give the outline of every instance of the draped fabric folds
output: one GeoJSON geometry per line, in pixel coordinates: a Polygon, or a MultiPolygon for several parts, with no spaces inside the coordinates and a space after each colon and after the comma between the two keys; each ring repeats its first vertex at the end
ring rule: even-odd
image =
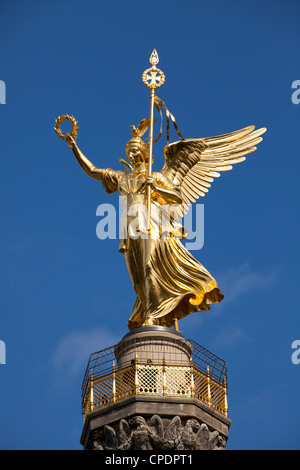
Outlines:
{"type": "Polygon", "coordinates": [[[194,312],[209,310],[211,304],[220,302],[224,297],[216,281],[210,274],[190,253],[177,238],[171,237],[164,240],[131,240],[130,250],[125,255],[127,266],[134,275],[132,280],[135,285],[137,296],[128,325],[130,330],[140,326],[151,317],[153,324],[169,327],[174,325],[174,318],[180,319],[194,312]],[[140,262],[141,257],[145,257],[147,251],[152,252],[148,261],[143,267],[140,262]],[[140,256],[131,256],[139,252],[140,256]]]}
{"type": "MultiPolygon", "coordinates": [[[[187,235],[184,228],[156,199],[154,194],[151,203],[151,236],[147,230],[147,210],[145,198],[145,186],[146,174],[135,174],[125,171],[114,171],[108,168],[103,175],[102,184],[107,192],[119,191],[125,204],[121,220],[122,230],[119,251],[124,254],[128,271],[137,296],[128,325],[130,330],[134,329],[143,325],[158,325],[170,327],[174,325],[174,320],[183,318],[193,312],[209,310],[211,304],[221,302],[223,295],[216,281],[210,274],[190,253],[180,241],[187,235]]],[[[169,190],[172,186],[161,173],[153,173],[153,177],[159,186],[169,190]]]]}

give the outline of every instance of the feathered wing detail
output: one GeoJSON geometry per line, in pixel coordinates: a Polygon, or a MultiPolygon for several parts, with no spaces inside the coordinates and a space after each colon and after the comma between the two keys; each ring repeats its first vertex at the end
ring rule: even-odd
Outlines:
{"type": "Polygon", "coordinates": [[[219,172],[231,170],[233,165],[245,160],[245,155],[252,153],[257,149],[255,145],[262,141],[261,135],[266,131],[266,128],[255,130],[255,126],[249,126],[231,133],[213,137],[198,139],[186,139],[167,145],[164,150],[165,159],[165,163],[161,171],[172,183],[180,188],[183,202],[174,209],[172,209],[175,217],[182,217],[188,210],[191,203],[195,202],[200,196],[204,197],[215,178],[220,176],[219,172]]]}

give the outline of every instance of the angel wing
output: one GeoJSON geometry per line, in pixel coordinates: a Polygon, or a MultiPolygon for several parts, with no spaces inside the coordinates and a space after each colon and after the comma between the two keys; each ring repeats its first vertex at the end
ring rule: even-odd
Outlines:
{"type": "Polygon", "coordinates": [[[112,450],[117,449],[118,442],[117,439],[116,433],[114,429],[108,425],[105,425],[104,428],[104,438],[105,442],[104,446],[105,450],[112,450]]]}
{"type": "Polygon", "coordinates": [[[175,208],[174,215],[181,218],[188,210],[191,203],[195,202],[200,196],[204,197],[209,190],[215,177],[219,177],[221,171],[227,171],[232,169],[232,165],[241,162],[245,160],[245,155],[252,153],[256,150],[255,145],[262,141],[261,136],[266,130],[266,128],[262,128],[255,131],[255,126],[249,126],[231,133],[213,137],[198,139],[186,139],[169,144],[164,148],[165,164],[160,172],[171,181],[175,185],[180,187],[183,202],[175,208]]]}

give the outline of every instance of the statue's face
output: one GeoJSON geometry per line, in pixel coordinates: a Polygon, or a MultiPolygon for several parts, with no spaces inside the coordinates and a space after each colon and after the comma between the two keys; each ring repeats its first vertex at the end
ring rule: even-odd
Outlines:
{"type": "Polygon", "coordinates": [[[126,148],[126,153],[128,158],[130,162],[133,166],[138,166],[142,164],[143,163],[143,159],[140,145],[137,143],[130,143],[132,144],[128,144],[126,148]]]}

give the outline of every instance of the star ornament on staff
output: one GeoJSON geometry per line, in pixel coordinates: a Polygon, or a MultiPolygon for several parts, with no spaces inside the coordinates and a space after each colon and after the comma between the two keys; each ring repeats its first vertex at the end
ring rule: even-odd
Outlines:
{"type": "Polygon", "coordinates": [[[156,50],[154,49],[150,57],[149,61],[152,67],[145,70],[142,76],[143,83],[150,89],[150,115],[149,138],[149,153],[148,174],[147,203],[148,215],[147,213],[148,221],[147,223],[148,229],[149,234],[151,230],[151,194],[152,172],[153,144],[153,136],[154,114],[155,94],[155,90],[163,85],[165,81],[165,76],[163,72],[155,66],[159,63],[159,58],[156,50]]]}

